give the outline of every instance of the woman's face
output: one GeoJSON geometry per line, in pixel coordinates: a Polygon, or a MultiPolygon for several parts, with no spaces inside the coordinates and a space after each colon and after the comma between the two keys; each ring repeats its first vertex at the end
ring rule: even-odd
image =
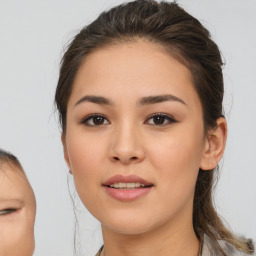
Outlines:
{"type": "Polygon", "coordinates": [[[34,194],[23,172],[13,164],[5,163],[0,165],[0,255],[9,256],[32,256],[34,251],[34,226],[36,206],[34,194]]]}
{"type": "Polygon", "coordinates": [[[73,85],[73,90],[68,103],[67,114],[67,128],[63,140],[66,160],[74,177],[76,188],[83,203],[94,216],[102,223],[102,227],[122,234],[138,234],[157,229],[161,226],[176,225],[186,225],[188,221],[192,222],[192,209],[195,184],[205,148],[205,141],[202,108],[198,97],[193,86],[190,73],[187,68],[156,45],[141,42],[122,44],[108,47],[97,50],[86,57],[79,70],[73,85]]]}

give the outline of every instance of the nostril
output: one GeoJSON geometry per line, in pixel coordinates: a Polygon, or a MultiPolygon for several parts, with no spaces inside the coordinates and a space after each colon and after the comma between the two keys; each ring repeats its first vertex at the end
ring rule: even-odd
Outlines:
{"type": "MultiPolygon", "coordinates": [[[[135,156],[130,158],[129,157],[129,161],[133,161],[138,159],[139,158],[135,156]]],[[[119,161],[120,159],[120,158],[115,156],[115,157],[112,158],[116,161],[119,161]]],[[[127,160],[128,160],[128,159],[127,158],[127,160]]]]}

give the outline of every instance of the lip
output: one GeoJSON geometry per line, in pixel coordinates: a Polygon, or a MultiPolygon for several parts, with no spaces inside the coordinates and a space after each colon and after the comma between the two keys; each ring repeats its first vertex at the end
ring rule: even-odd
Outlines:
{"type": "Polygon", "coordinates": [[[127,183],[140,183],[146,185],[144,186],[149,186],[153,185],[153,184],[145,180],[138,176],[134,175],[130,175],[126,176],[122,175],[116,175],[111,177],[103,183],[103,186],[108,186],[112,184],[120,182],[127,183]]]}
{"type": "Polygon", "coordinates": [[[153,184],[135,175],[124,176],[122,175],[115,175],[104,182],[102,185],[109,196],[119,201],[125,202],[129,202],[134,201],[144,196],[149,193],[152,189],[153,188],[153,184]],[[120,183],[118,182],[129,183],[140,183],[146,186],[146,187],[135,188],[131,189],[127,188],[128,189],[116,189],[108,186],[115,183],[120,183]]]}

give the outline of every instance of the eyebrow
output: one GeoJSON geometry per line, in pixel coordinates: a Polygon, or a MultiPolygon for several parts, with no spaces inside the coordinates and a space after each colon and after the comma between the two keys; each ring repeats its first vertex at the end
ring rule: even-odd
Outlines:
{"type": "MultiPolygon", "coordinates": [[[[146,105],[159,103],[169,101],[174,101],[187,105],[182,99],[176,96],[169,94],[165,95],[161,95],[142,97],[144,98],[139,99],[138,104],[140,106],[146,105]]],[[[89,102],[101,105],[114,105],[113,101],[104,97],[100,96],[86,95],[77,101],[74,106],[75,107],[80,104],[84,102],[89,102]]]]}
{"type": "Polygon", "coordinates": [[[114,104],[111,100],[101,96],[96,96],[88,95],[86,96],[85,96],[80,99],[75,103],[74,107],[75,107],[80,104],[84,102],[89,102],[102,105],[114,105],[114,104]]]}
{"type": "Polygon", "coordinates": [[[138,103],[141,107],[143,105],[154,104],[169,101],[175,101],[181,103],[185,105],[187,105],[182,99],[178,97],[173,95],[168,94],[166,95],[160,95],[144,97],[139,100],[138,103]]]}

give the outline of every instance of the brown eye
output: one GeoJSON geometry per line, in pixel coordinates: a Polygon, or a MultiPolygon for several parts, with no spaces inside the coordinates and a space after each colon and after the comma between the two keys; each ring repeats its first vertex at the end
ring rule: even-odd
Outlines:
{"type": "Polygon", "coordinates": [[[92,120],[93,124],[96,125],[102,125],[104,122],[104,118],[100,116],[96,117],[95,116],[92,120]]]}
{"type": "Polygon", "coordinates": [[[88,116],[80,122],[83,124],[89,126],[99,126],[109,124],[109,122],[104,116],[100,115],[93,114],[93,115],[88,116]]]}
{"type": "Polygon", "coordinates": [[[166,119],[165,117],[161,116],[157,116],[153,117],[153,120],[154,124],[159,125],[161,125],[165,123],[166,119]]]}
{"type": "Polygon", "coordinates": [[[146,121],[146,123],[151,125],[162,126],[177,122],[175,119],[168,115],[164,114],[153,114],[155,115],[151,115],[146,121]]]}

